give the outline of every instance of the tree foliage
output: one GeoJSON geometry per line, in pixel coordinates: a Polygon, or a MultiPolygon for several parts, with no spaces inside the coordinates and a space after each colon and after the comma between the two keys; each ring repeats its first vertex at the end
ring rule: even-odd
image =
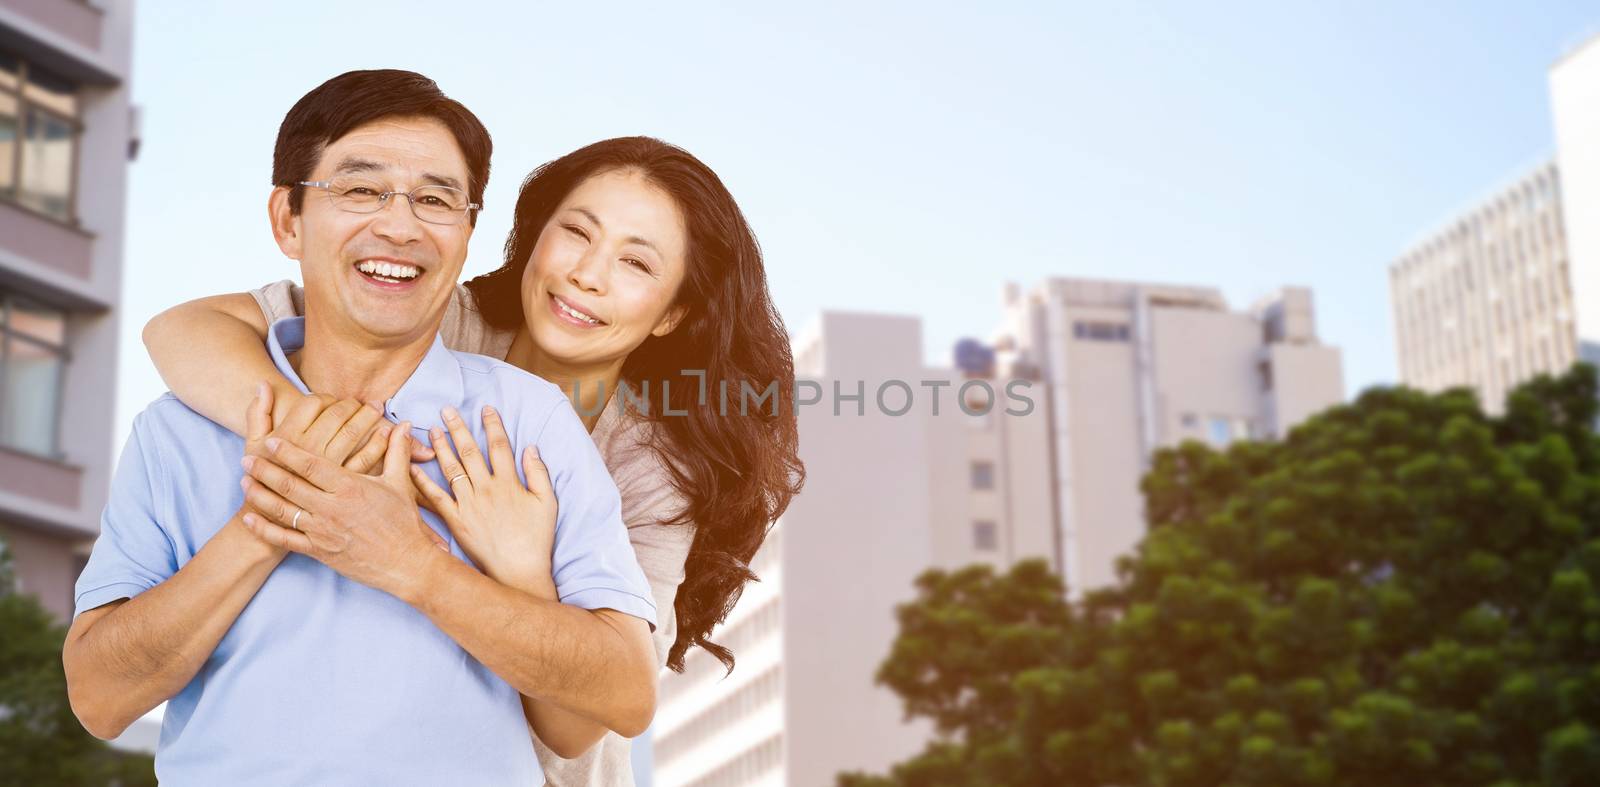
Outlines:
{"type": "Polygon", "coordinates": [[[1576,785],[1600,783],[1600,449],[1595,369],[1581,364],[1560,378],[1542,377],[1514,391],[1502,417],[1487,417],[1467,390],[1431,395],[1407,389],[1374,389],[1301,425],[1280,443],[1237,443],[1222,453],[1192,442],[1157,454],[1143,485],[1150,531],[1134,555],[1121,562],[1117,585],[1069,603],[1042,562],[1022,563],[1002,575],[983,567],[927,572],[917,581],[917,598],[897,611],[900,632],[877,678],[903,698],[908,715],[931,719],[941,734],[926,750],[882,775],[844,774],[842,787],[961,785],[1363,787],[1576,785]]]}
{"type": "Polygon", "coordinates": [[[66,631],[33,597],[13,592],[8,556],[0,542],[0,787],[120,785],[130,787],[156,784],[151,757],[118,752],[87,733],[70,710],[61,658],[66,631]]]}

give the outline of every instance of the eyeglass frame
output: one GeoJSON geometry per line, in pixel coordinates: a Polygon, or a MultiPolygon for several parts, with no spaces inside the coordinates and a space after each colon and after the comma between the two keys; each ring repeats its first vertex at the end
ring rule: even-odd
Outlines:
{"type": "MultiPolygon", "coordinates": [[[[438,226],[458,226],[465,220],[470,221],[471,213],[482,209],[481,203],[467,202],[463,209],[451,212],[460,214],[461,218],[450,224],[442,224],[430,221],[417,214],[414,200],[412,196],[416,191],[428,188],[443,188],[467,194],[467,192],[457,188],[440,184],[426,184],[407,191],[386,191],[378,193],[378,203],[375,209],[367,212],[355,211],[335,204],[341,211],[358,215],[373,215],[385,209],[390,198],[396,195],[406,195],[408,207],[417,220],[438,226]]],[[[328,193],[331,202],[337,198],[332,189],[333,180],[322,181],[299,181],[295,185],[321,189],[328,193]]]]}

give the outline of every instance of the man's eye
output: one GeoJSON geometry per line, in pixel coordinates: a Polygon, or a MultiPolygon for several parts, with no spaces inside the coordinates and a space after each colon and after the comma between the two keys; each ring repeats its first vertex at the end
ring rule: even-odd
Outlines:
{"type": "Polygon", "coordinates": [[[448,204],[442,199],[436,196],[423,196],[420,201],[425,205],[441,207],[448,207],[448,204]]]}
{"type": "Polygon", "coordinates": [[[346,188],[343,193],[348,196],[376,196],[379,192],[374,188],[367,186],[362,186],[359,185],[346,188]]]}

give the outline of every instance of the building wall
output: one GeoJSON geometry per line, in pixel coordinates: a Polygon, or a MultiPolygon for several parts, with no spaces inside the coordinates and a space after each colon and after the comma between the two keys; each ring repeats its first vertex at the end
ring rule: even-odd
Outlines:
{"type": "Polygon", "coordinates": [[[1037,365],[1047,382],[1053,483],[1061,557],[1069,590],[1074,595],[1115,582],[1117,558],[1131,554],[1146,531],[1140,482],[1155,450],[1195,439],[1220,447],[1236,439],[1273,439],[1309,416],[1344,400],[1339,351],[1317,342],[1311,292],[1288,287],[1246,310],[1231,310],[1217,291],[1207,288],[1077,279],[1050,279],[1025,294],[1008,284],[1001,326],[992,341],[1017,363],[1037,365]]]}
{"type": "Polygon", "coordinates": [[[1600,37],[1591,37],[1558,60],[1549,71],[1549,86],[1558,161],[1562,180],[1562,210],[1565,217],[1566,243],[1571,259],[1570,274],[1577,334],[1589,341],[1600,340],[1600,225],[1593,220],[1600,212],[1600,130],[1600,37]]]}
{"type": "Polygon", "coordinates": [[[127,87],[131,64],[132,4],[129,0],[8,0],[0,4],[0,50],[73,85],[82,132],[77,136],[71,215],[47,215],[24,201],[0,195],[0,290],[65,314],[67,360],[57,390],[47,396],[60,401],[54,450],[0,446],[0,536],[14,541],[15,569],[23,588],[37,594],[49,609],[64,617],[71,613],[71,590],[80,560],[98,530],[98,517],[108,495],[112,458],[113,400],[118,328],[115,310],[121,287],[127,167],[136,128],[127,87]]]}
{"type": "Polygon", "coordinates": [[[1476,391],[1488,412],[1501,412],[1506,394],[1515,386],[1539,374],[1561,372],[1577,359],[1577,340],[1571,279],[1577,268],[1569,259],[1569,226],[1564,219],[1563,203],[1572,197],[1566,172],[1547,162],[1522,175],[1413,246],[1389,267],[1401,382],[1429,392],[1464,386],[1476,391]]]}
{"type": "MultiPolygon", "coordinates": [[[[1020,392],[1036,400],[1028,415],[1005,415],[1026,406],[1005,396],[1005,377],[990,379],[923,365],[920,321],[910,317],[828,312],[794,339],[798,376],[821,383],[823,401],[799,409],[800,451],[807,470],[806,483],[758,555],[755,568],[762,581],[750,586],[714,639],[734,648],[739,664],[729,678],[704,652],[690,654],[684,675],[664,674],[654,736],[655,783],[661,787],[776,784],[831,784],[841,771],[881,771],[921,750],[933,733],[930,724],[905,722],[901,700],[873,679],[899,631],[894,607],[915,597],[914,579],[929,568],[988,563],[1002,569],[1018,559],[1054,556],[1046,407],[1041,389],[1020,392]],[[978,378],[999,396],[987,415],[968,415],[956,401],[960,386],[978,378]],[[904,380],[914,393],[907,411],[903,389],[888,394],[880,407],[876,393],[885,380],[904,380]],[[975,488],[973,464],[987,463],[989,488],[975,488]],[[992,523],[992,543],[975,540],[975,522],[992,523]],[[834,401],[835,382],[845,396],[865,391],[864,402],[834,401]],[[931,405],[937,390],[939,414],[931,405]]],[[[989,402],[972,383],[970,410],[989,402]]]]}

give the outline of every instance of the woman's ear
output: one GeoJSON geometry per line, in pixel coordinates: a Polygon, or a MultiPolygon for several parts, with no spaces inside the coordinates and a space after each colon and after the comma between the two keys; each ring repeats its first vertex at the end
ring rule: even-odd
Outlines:
{"type": "Polygon", "coordinates": [[[661,319],[652,331],[652,335],[658,337],[666,336],[676,329],[686,315],[687,307],[680,305],[671,308],[661,319]]]}
{"type": "Polygon", "coordinates": [[[274,188],[269,197],[268,207],[269,219],[275,239],[282,252],[290,259],[299,260],[302,255],[302,246],[300,217],[292,213],[289,203],[290,187],[279,186],[274,188]]]}

